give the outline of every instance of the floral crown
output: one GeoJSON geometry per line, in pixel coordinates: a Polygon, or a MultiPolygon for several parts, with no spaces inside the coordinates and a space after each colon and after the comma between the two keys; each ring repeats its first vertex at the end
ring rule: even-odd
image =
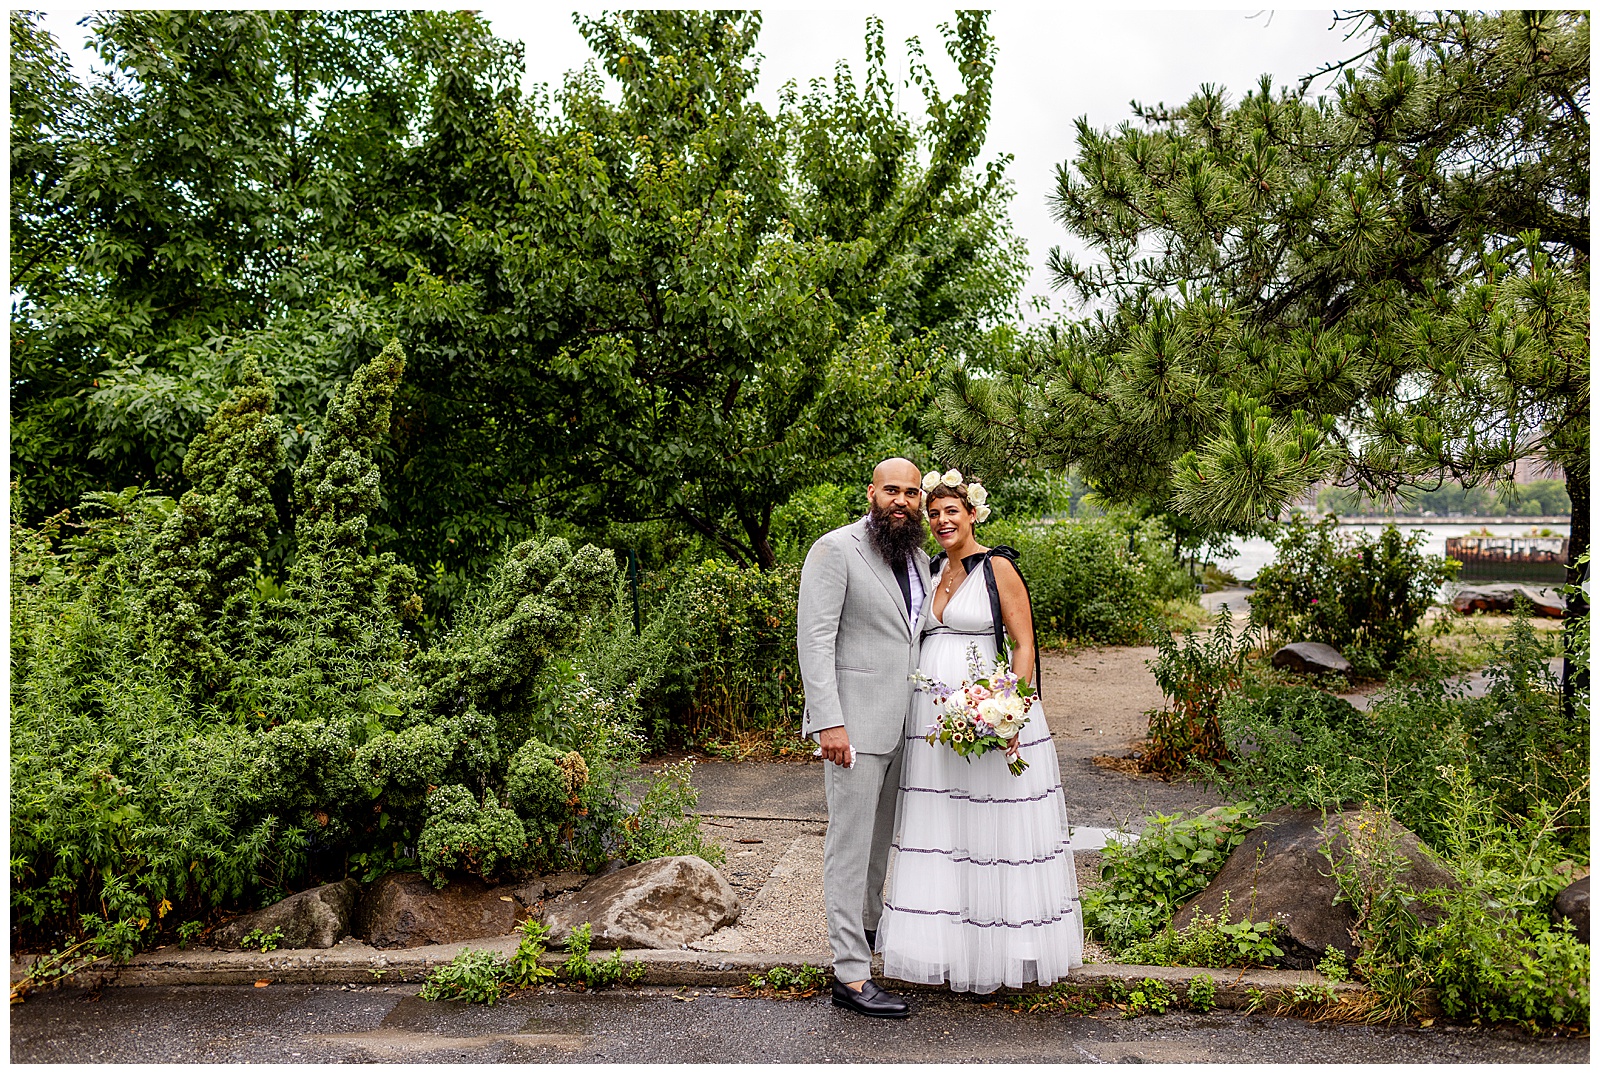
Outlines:
{"type": "MultiPolygon", "coordinates": [[[[941,485],[961,492],[963,484],[963,476],[958,469],[950,469],[942,473],[936,470],[930,471],[923,476],[921,484],[924,493],[930,493],[941,485]]],[[[975,524],[981,524],[991,515],[991,510],[987,503],[987,490],[975,479],[965,485],[964,498],[976,511],[975,524]]]]}

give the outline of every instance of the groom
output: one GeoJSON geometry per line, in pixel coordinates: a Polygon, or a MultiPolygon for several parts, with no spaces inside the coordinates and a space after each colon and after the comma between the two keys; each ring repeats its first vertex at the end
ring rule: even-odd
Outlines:
{"type": "Polygon", "coordinates": [[[892,458],[877,464],[868,487],[869,512],[863,519],[825,534],[809,549],[800,580],[797,641],[805,698],[803,735],[816,738],[822,752],[829,819],[824,854],[824,883],[830,943],[834,954],[833,1002],[867,1016],[898,1018],[909,1015],[907,1003],[870,980],[870,965],[894,824],[906,717],[910,704],[923,610],[931,589],[919,469],[905,458],[892,458]]]}

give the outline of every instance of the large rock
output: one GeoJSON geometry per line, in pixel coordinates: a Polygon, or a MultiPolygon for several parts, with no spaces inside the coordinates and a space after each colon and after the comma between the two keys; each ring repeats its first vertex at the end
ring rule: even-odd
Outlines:
{"type": "Polygon", "coordinates": [[[1517,595],[1525,596],[1532,606],[1533,614],[1553,618],[1562,618],[1565,613],[1565,600],[1557,589],[1511,583],[1478,585],[1460,588],[1451,599],[1452,608],[1461,615],[1476,612],[1513,612],[1517,595]]]}
{"type": "Polygon", "coordinates": [[[1557,897],[1554,903],[1552,915],[1556,920],[1565,919],[1571,922],[1578,938],[1585,944],[1589,944],[1589,913],[1590,879],[1586,874],[1566,887],[1557,897]]]}
{"type": "MultiPolygon", "coordinates": [[[[1270,812],[1242,845],[1237,848],[1211,883],[1174,915],[1173,928],[1186,927],[1199,912],[1219,917],[1224,894],[1229,894],[1231,921],[1277,919],[1284,928],[1277,944],[1285,950],[1283,965],[1293,969],[1309,969],[1332,947],[1353,958],[1355,952],[1351,932],[1357,920],[1350,902],[1334,902],[1339,893],[1328,858],[1320,852],[1325,842],[1341,868],[1353,868],[1368,886],[1379,881],[1369,864],[1372,850],[1384,838],[1382,818],[1368,810],[1331,814],[1325,830],[1320,810],[1286,807],[1270,812]],[[1357,853],[1351,854],[1350,832],[1354,832],[1357,853]]],[[[1398,881],[1412,891],[1459,886],[1455,878],[1434,860],[1414,833],[1390,821],[1397,851],[1410,864],[1398,881]]],[[[1431,922],[1433,915],[1416,905],[1419,916],[1431,922]]]]}
{"type": "Polygon", "coordinates": [[[475,878],[453,880],[444,889],[437,889],[418,872],[391,873],[377,880],[360,903],[355,920],[355,935],[378,948],[410,947],[457,942],[507,934],[546,896],[546,887],[540,879],[518,885],[491,886],[475,878]]]}
{"type": "Polygon", "coordinates": [[[1271,666],[1303,674],[1320,674],[1335,673],[1350,676],[1352,669],[1352,663],[1334,648],[1324,643],[1309,641],[1302,641],[1286,645],[1278,649],[1271,658],[1271,666]]]}
{"type": "Polygon", "coordinates": [[[546,905],[541,919],[551,928],[552,943],[562,943],[575,927],[589,922],[595,947],[677,949],[737,921],[741,905],[728,882],[719,871],[698,857],[678,856],[650,860],[595,879],[574,895],[562,897],[546,905]]]}
{"type": "Polygon", "coordinates": [[[283,931],[277,946],[284,949],[329,948],[351,932],[352,917],[361,889],[357,880],[347,879],[298,893],[262,909],[239,917],[217,928],[211,935],[210,942],[218,948],[236,949],[244,937],[254,929],[268,934],[277,928],[283,931]]]}

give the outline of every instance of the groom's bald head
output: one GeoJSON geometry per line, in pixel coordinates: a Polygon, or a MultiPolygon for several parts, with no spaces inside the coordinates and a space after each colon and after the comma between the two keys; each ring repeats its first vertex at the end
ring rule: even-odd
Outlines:
{"type": "Polygon", "coordinates": [[[882,460],[875,468],[872,475],[871,484],[873,488],[880,488],[891,485],[916,489],[920,497],[921,481],[921,474],[916,465],[909,460],[901,457],[896,457],[882,460]]]}

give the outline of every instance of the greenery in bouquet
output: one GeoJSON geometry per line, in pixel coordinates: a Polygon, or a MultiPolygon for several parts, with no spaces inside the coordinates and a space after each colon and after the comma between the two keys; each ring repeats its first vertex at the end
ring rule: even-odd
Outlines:
{"type": "Polygon", "coordinates": [[[976,645],[970,645],[968,651],[969,679],[953,687],[918,673],[914,677],[917,689],[930,694],[940,712],[924,736],[930,745],[943,743],[968,760],[991,750],[1004,748],[1009,755],[1008,767],[1013,775],[1020,775],[1028,766],[1016,751],[1021,729],[1028,723],[1027,714],[1037,695],[1037,689],[1019,678],[1011,669],[1005,655],[996,659],[993,669],[985,675],[976,645]]]}

